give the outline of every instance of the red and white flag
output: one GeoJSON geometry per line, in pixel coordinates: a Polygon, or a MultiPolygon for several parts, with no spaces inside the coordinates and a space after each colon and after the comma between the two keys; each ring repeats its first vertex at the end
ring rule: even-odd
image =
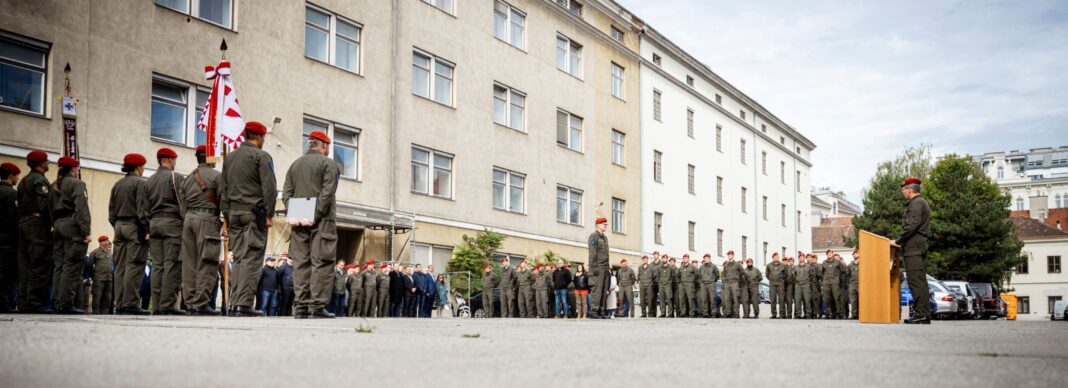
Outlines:
{"type": "Polygon", "coordinates": [[[211,157],[221,154],[223,145],[233,150],[244,141],[244,119],[241,113],[231,75],[230,62],[222,61],[215,67],[205,66],[205,77],[209,80],[214,80],[210,96],[205,106],[203,115],[197,125],[197,129],[206,132],[207,144],[207,156],[211,157]]]}

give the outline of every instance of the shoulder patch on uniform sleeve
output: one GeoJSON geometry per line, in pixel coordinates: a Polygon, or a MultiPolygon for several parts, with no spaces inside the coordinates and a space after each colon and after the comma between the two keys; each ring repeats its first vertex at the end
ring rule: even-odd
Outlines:
{"type": "Polygon", "coordinates": [[[43,186],[39,186],[38,191],[41,194],[47,194],[49,193],[49,189],[48,185],[41,185],[43,186]]]}
{"type": "Polygon", "coordinates": [[[268,167],[271,172],[274,172],[274,167],[273,160],[268,160],[268,167]]]}
{"type": "Polygon", "coordinates": [[[597,244],[597,239],[595,238],[591,238],[589,242],[589,243],[591,247],[595,247],[597,244]]]}

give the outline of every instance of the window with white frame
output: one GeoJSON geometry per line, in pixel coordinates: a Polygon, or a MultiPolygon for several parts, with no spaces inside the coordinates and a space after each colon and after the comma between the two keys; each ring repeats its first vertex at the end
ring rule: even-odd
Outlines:
{"type": "Polygon", "coordinates": [[[654,167],[653,171],[654,173],[654,181],[658,183],[662,183],[662,155],[663,155],[661,151],[654,150],[654,161],[653,159],[654,167]]]}
{"type": "Polygon", "coordinates": [[[612,198],[612,232],[620,234],[625,233],[625,207],[626,201],[618,198],[612,198]]]}
{"type": "Polygon", "coordinates": [[[767,132],[767,128],[766,124],[761,124],[761,129],[763,133],[765,133],[767,132]]]}
{"type": "Polygon", "coordinates": [[[782,184],[785,184],[785,165],[786,165],[785,161],[781,161],[780,164],[780,180],[782,184]]]}
{"type": "Polygon", "coordinates": [[[691,108],[687,108],[687,133],[690,138],[694,138],[695,136],[694,110],[691,108]]]}
{"type": "Polygon", "coordinates": [[[746,120],[746,112],[744,110],[740,110],[740,114],[739,112],[740,117],[743,121],[746,120]]]}
{"type": "Polygon", "coordinates": [[[800,232],[801,230],[801,211],[797,211],[796,215],[796,219],[797,231],[800,232]]]}
{"type": "Polygon", "coordinates": [[[525,174],[523,174],[500,168],[493,168],[493,208],[521,214],[525,212],[525,174]]]}
{"type": "Polygon", "coordinates": [[[619,42],[623,42],[624,41],[625,33],[621,30],[615,27],[616,26],[611,26],[610,29],[610,36],[615,40],[619,42]]]}
{"type": "Polygon", "coordinates": [[[745,139],[740,139],[740,161],[743,165],[747,164],[746,160],[746,156],[747,152],[746,143],[747,143],[745,139]]]}
{"type": "Polygon", "coordinates": [[[413,145],[411,151],[412,179],[411,190],[415,193],[444,198],[452,198],[452,181],[453,155],[439,151],[413,145]]]}
{"type": "Polygon", "coordinates": [[[715,94],[715,101],[717,104],[722,105],[722,99],[721,95],[717,94],[715,94]]]}
{"type": "Polygon", "coordinates": [[[555,0],[557,4],[563,7],[569,11],[577,15],[581,16],[582,12],[582,4],[575,0],[555,0]]]}
{"type": "Polygon", "coordinates": [[[613,96],[619,99],[624,99],[624,80],[623,76],[624,72],[624,68],[616,63],[612,62],[611,65],[611,91],[613,96]]]}
{"type": "Polygon", "coordinates": [[[741,208],[742,213],[747,213],[747,188],[743,187],[741,189],[741,198],[740,202],[741,208]]]}
{"type": "Polygon", "coordinates": [[[453,248],[449,246],[434,245],[426,243],[413,242],[411,245],[412,249],[411,258],[411,264],[423,264],[424,266],[433,265],[444,267],[452,257],[453,248]]]}
{"type": "Polygon", "coordinates": [[[583,119],[580,117],[563,110],[557,110],[557,137],[558,145],[580,152],[582,152],[582,129],[583,119]]]}
{"type": "Polygon", "coordinates": [[[694,83],[695,81],[693,77],[688,75],[686,77],[686,84],[690,87],[694,87],[694,83]]]}
{"type": "Polygon", "coordinates": [[[303,123],[303,147],[307,150],[309,136],[311,132],[318,130],[328,135],[332,140],[328,156],[333,158],[339,165],[340,173],[342,177],[353,179],[359,179],[359,130],[345,125],[310,117],[305,117],[303,123]]]}
{"type": "Polygon", "coordinates": [[[717,151],[722,153],[723,152],[722,147],[722,135],[723,129],[721,125],[717,123],[716,128],[716,149],[717,151]]]}
{"type": "Polygon", "coordinates": [[[495,37],[517,48],[521,49],[525,49],[525,24],[526,14],[517,8],[503,1],[497,0],[494,7],[494,33],[495,37]]]}
{"type": "Polygon", "coordinates": [[[747,246],[748,240],[747,236],[742,236],[741,239],[741,255],[744,259],[748,257],[747,250],[747,246]]]}
{"type": "Polygon", "coordinates": [[[662,234],[663,214],[659,212],[654,212],[654,243],[659,245],[663,244],[662,238],[662,234]]]}
{"type": "Polygon", "coordinates": [[[191,147],[206,143],[206,133],[196,130],[196,125],[203,113],[203,109],[210,94],[210,90],[193,84],[160,75],[154,75],[152,81],[151,114],[150,135],[153,140],[191,147]]]}
{"type": "Polygon", "coordinates": [[[358,23],[344,18],[322,8],[309,4],[306,7],[305,40],[305,56],[311,59],[329,64],[354,73],[360,73],[360,50],[362,26],[358,23]]]}
{"type": "Polygon", "coordinates": [[[662,65],[662,61],[661,57],[657,54],[653,53],[655,54],[652,54],[652,60],[655,65],[660,66],[662,65]]]}
{"type": "Polygon", "coordinates": [[[724,257],[723,250],[724,230],[720,229],[717,229],[717,239],[716,243],[717,255],[719,257],[724,257]]]}
{"type": "Polygon", "coordinates": [[[801,173],[800,171],[796,171],[795,184],[796,191],[799,193],[801,192],[801,173]]]}
{"type": "Polygon", "coordinates": [[[696,223],[692,221],[688,221],[688,249],[691,251],[695,251],[695,235],[696,223]]]}
{"type": "Polygon", "coordinates": [[[688,192],[691,194],[696,194],[695,189],[696,186],[695,181],[695,166],[691,164],[688,167],[688,192]]]}
{"type": "Polygon", "coordinates": [[[613,130],[611,139],[612,143],[612,163],[621,166],[625,166],[625,134],[617,130],[613,130]]]}
{"type": "Polygon", "coordinates": [[[47,60],[51,45],[47,43],[0,31],[0,108],[9,109],[22,112],[44,115],[46,103],[45,91],[47,76],[47,60]]]}
{"type": "Polygon", "coordinates": [[[210,22],[228,29],[232,29],[232,10],[233,5],[231,0],[155,0],[155,4],[162,6],[193,17],[210,22]]]}
{"type": "Polygon", "coordinates": [[[494,84],[493,89],[493,118],[495,123],[502,125],[521,131],[525,131],[525,106],[526,94],[501,84],[494,84]]]}
{"type": "Polygon", "coordinates": [[[786,211],[786,206],[785,204],[781,204],[781,213],[780,211],[781,226],[785,228],[787,226],[785,217],[786,211]]]}
{"type": "Polygon", "coordinates": [[[452,107],[453,93],[453,78],[454,64],[441,58],[419,51],[413,51],[412,92],[417,95],[440,103],[452,107]]]}
{"type": "Polygon", "coordinates": [[[582,46],[564,35],[558,34],[556,42],[556,65],[559,70],[566,72],[577,78],[582,79],[582,46]]]}
{"type": "Polygon", "coordinates": [[[659,122],[662,122],[661,109],[661,103],[662,95],[661,91],[654,89],[653,94],[653,119],[659,122]]]}
{"type": "Polygon", "coordinates": [[[576,225],[582,225],[581,219],[582,197],[582,191],[574,188],[558,185],[557,188],[557,218],[558,222],[576,225]]]}
{"type": "Polygon", "coordinates": [[[716,196],[717,204],[723,205],[723,194],[724,178],[717,176],[716,181],[716,196]]]}
{"type": "Polygon", "coordinates": [[[762,217],[764,221],[768,221],[768,212],[767,208],[768,202],[768,197],[763,195],[762,200],[762,217]]]}
{"type": "Polygon", "coordinates": [[[423,2],[433,6],[447,13],[452,14],[453,12],[453,0],[423,0],[423,2]]]}

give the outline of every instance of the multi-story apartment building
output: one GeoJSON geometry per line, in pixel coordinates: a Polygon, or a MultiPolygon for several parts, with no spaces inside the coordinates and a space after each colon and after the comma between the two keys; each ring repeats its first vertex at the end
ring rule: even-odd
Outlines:
{"type": "Polygon", "coordinates": [[[1061,146],[1057,148],[1049,147],[1032,149],[1026,152],[1015,150],[1008,152],[993,152],[972,156],[982,167],[983,171],[1011,197],[1010,209],[1017,212],[1029,211],[1031,216],[1042,220],[1046,219],[1052,209],[1068,208],[1068,146],[1061,146]]]}

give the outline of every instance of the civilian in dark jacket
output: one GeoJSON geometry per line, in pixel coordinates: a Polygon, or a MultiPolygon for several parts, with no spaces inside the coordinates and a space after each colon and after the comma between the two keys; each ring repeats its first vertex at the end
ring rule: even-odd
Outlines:
{"type": "Polygon", "coordinates": [[[400,277],[403,285],[403,292],[402,296],[403,304],[403,308],[402,316],[407,317],[415,317],[415,313],[418,288],[415,278],[413,276],[411,267],[407,266],[403,266],[403,273],[400,277]]]}
{"type": "Polygon", "coordinates": [[[422,307],[422,318],[431,318],[438,298],[438,284],[436,281],[436,277],[434,274],[434,268],[431,264],[423,275],[426,288],[426,293],[424,299],[424,303],[422,307]]]}
{"type": "Polygon", "coordinates": [[[277,293],[281,278],[276,262],[273,258],[268,257],[262,270],[259,284],[260,292],[260,304],[259,309],[264,311],[265,316],[277,316],[278,308],[278,297],[277,293]]]}
{"type": "Polygon", "coordinates": [[[294,287],[294,270],[287,253],[283,253],[282,258],[282,264],[278,266],[279,280],[280,278],[278,301],[279,299],[279,315],[286,316],[291,316],[293,307],[295,294],[294,287]]]}
{"type": "Polygon", "coordinates": [[[398,317],[402,316],[402,313],[406,288],[403,280],[402,279],[404,274],[399,265],[394,264],[394,268],[389,274],[390,279],[389,298],[389,317],[398,317]]]}
{"type": "Polygon", "coordinates": [[[555,315],[558,318],[567,318],[570,314],[568,302],[568,289],[572,281],[572,275],[569,268],[566,267],[562,260],[560,261],[558,267],[552,272],[554,299],[556,308],[555,315]]]}
{"type": "Polygon", "coordinates": [[[424,270],[420,264],[416,264],[413,273],[411,274],[416,290],[414,305],[412,307],[413,311],[410,316],[417,317],[423,317],[423,310],[428,294],[429,285],[425,276],[424,270]]]}

